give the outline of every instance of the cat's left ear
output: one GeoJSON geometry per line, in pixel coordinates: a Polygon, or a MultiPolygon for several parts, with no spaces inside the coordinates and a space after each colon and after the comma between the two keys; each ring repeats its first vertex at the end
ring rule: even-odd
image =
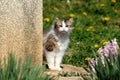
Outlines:
{"type": "Polygon", "coordinates": [[[69,20],[72,24],[73,22],[73,18],[69,18],[69,20]]]}

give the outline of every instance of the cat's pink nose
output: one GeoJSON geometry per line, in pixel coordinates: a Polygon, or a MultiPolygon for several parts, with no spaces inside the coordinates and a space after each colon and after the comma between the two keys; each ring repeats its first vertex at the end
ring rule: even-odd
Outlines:
{"type": "Polygon", "coordinates": [[[64,28],[63,31],[66,31],[64,28]]]}
{"type": "Polygon", "coordinates": [[[66,29],[64,27],[62,31],[66,31],[66,29]]]}

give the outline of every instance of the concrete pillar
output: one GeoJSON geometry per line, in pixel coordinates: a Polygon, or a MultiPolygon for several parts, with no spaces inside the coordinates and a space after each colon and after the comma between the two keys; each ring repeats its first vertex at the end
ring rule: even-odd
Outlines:
{"type": "Polygon", "coordinates": [[[30,54],[34,55],[33,56],[33,63],[37,64],[42,65],[42,31],[42,0],[0,0],[0,62],[2,62],[4,57],[5,57],[11,52],[15,54],[16,58],[20,58],[19,57],[23,59],[30,54]]]}

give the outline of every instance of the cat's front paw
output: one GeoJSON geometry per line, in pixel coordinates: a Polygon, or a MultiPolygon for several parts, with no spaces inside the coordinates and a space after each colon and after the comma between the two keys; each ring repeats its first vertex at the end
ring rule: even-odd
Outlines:
{"type": "Polygon", "coordinates": [[[51,70],[56,71],[61,71],[63,69],[59,67],[60,68],[54,67],[50,67],[52,68],[48,68],[51,70]]]}
{"type": "Polygon", "coordinates": [[[61,67],[55,67],[54,70],[59,71],[63,70],[62,69],[61,67]]]}

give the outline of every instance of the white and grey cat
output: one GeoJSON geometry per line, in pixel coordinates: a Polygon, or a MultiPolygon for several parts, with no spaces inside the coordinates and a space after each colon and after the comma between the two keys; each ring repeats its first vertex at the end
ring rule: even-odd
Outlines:
{"type": "Polygon", "coordinates": [[[63,69],[61,68],[60,65],[62,61],[62,59],[64,55],[65,51],[68,47],[69,41],[70,43],[69,36],[73,28],[72,24],[73,22],[73,18],[67,18],[63,19],[57,18],[56,17],[54,25],[51,27],[47,29],[44,29],[43,33],[44,32],[43,38],[44,36],[43,43],[43,48],[44,52],[48,65],[49,69],[54,70],[59,70],[59,71],[63,69]]]}

